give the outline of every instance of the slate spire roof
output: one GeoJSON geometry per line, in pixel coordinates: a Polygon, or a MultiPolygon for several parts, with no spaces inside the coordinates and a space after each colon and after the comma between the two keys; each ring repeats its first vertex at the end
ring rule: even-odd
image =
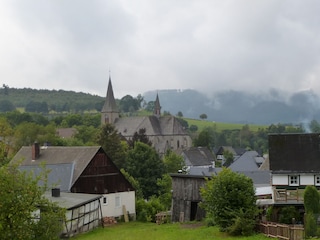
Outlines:
{"type": "Polygon", "coordinates": [[[119,112],[114,96],[111,80],[111,76],[109,74],[109,79],[107,93],[104,105],[101,111],[102,113],[111,112],[119,112]]]}
{"type": "Polygon", "coordinates": [[[159,99],[158,92],[157,94],[154,106],[154,115],[159,118],[161,115],[161,108],[159,99]]]}

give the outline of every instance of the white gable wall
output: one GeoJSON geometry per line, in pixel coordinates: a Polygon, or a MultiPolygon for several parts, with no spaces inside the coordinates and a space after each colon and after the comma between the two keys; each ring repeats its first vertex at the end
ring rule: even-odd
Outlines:
{"type": "Polygon", "coordinates": [[[314,178],[314,174],[310,175],[300,175],[300,185],[314,185],[315,181],[314,178]]]}
{"type": "Polygon", "coordinates": [[[311,173],[309,174],[305,173],[301,173],[297,174],[294,173],[290,174],[273,174],[272,177],[272,185],[277,186],[289,186],[289,180],[290,176],[298,176],[299,180],[299,186],[302,185],[302,186],[311,185],[316,185],[318,186],[320,184],[315,184],[316,180],[316,177],[320,175],[320,172],[319,174],[311,173]]]}
{"type": "Polygon", "coordinates": [[[123,206],[125,206],[126,210],[129,214],[130,215],[135,216],[136,212],[135,207],[135,191],[125,191],[127,192],[112,193],[108,194],[104,194],[102,198],[101,197],[102,216],[105,217],[119,217],[124,215],[123,210],[123,206]]]}
{"type": "Polygon", "coordinates": [[[288,175],[272,175],[272,185],[288,185],[288,175]]]}

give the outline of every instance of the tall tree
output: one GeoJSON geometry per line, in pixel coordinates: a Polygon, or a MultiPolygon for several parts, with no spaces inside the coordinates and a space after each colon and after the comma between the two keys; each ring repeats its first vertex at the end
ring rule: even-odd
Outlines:
{"type": "Polygon", "coordinates": [[[306,187],[304,193],[304,204],[305,212],[308,213],[310,212],[316,214],[320,213],[320,195],[316,187],[310,185],[306,187]]]}
{"type": "Polygon", "coordinates": [[[258,210],[256,204],[255,190],[251,179],[242,174],[237,173],[224,167],[223,170],[216,176],[212,176],[212,179],[208,180],[205,185],[201,190],[201,194],[203,198],[203,206],[206,211],[209,218],[212,218],[214,223],[218,225],[221,231],[226,231],[234,235],[249,235],[253,233],[255,226],[255,219],[258,213],[258,210]]]}
{"type": "Polygon", "coordinates": [[[170,150],[165,154],[163,160],[165,167],[166,173],[176,173],[179,171],[177,170],[182,170],[185,165],[185,163],[183,157],[170,150]]]}
{"type": "Polygon", "coordinates": [[[10,159],[9,156],[9,151],[12,146],[11,145],[11,138],[13,134],[13,131],[11,127],[5,118],[0,118],[0,138],[1,136],[0,143],[0,167],[8,163],[10,159]]]}
{"type": "Polygon", "coordinates": [[[107,123],[101,127],[96,140],[99,145],[101,145],[104,150],[111,159],[116,165],[119,169],[123,168],[125,167],[126,157],[126,153],[121,141],[118,131],[115,129],[114,125],[107,123]]]}
{"type": "Polygon", "coordinates": [[[0,112],[7,112],[14,111],[15,109],[15,107],[11,101],[7,100],[3,100],[1,101],[0,102],[0,112]]]}
{"type": "Polygon", "coordinates": [[[135,132],[131,140],[128,141],[128,143],[131,148],[133,148],[135,143],[137,142],[141,142],[146,144],[150,146],[152,146],[152,142],[151,142],[146,134],[146,129],[144,128],[140,128],[138,132],[135,132]]]}
{"type": "Polygon", "coordinates": [[[194,146],[198,146],[207,147],[211,150],[214,145],[214,141],[215,137],[214,138],[215,133],[214,129],[210,127],[206,127],[206,128],[202,130],[199,134],[197,138],[195,138],[193,142],[194,146]]]}
{"type": "Polygon", "coordinates": [[[203,113],[199,116],[201,118],[199,119],[205,120],[203,119],[207,119],[207,114],[203,113]]]}
{"type": "Polygon", "coordinates": [[[136,142],[133,149],[129,150],[128,155],[126,166],[125,170],[135,179],[138,181],[142,190],[144,198],[148,199],[152,196],[158,194],[159,188],[157,184],[157,179],[162,177],[164,173],[164,164],[155,150],[155,149],[144,143],[140,142],[136,142]]]}

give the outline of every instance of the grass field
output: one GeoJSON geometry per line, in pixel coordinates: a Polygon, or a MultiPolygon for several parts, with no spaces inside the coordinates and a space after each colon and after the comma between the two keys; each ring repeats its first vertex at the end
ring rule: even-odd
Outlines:
{"type": "Polygon", "coordinates": [[[73,238],[79,240],[99,240],[106,239],[129,240],[139,240],[143,239],[148,240],[150,239],[155,240],[201,240],[207,239],[224,240],[229,240],[241,238],[243,240],[265,240],[270,239],[261,234],[257,234],[249,237],[236,237],[228,236],[227,234],[219,232],[218,227],[207,227],[202,224],[197,223],[181,224],[177,223],[173,224],[165,224],[159,225],[152,223],[131,222],[129,223],[119,223],[115,225],[96,229],[91,232],[79,235],[73,238]]]}
{"type": "MultiPolygon", "coordinates": [[[[198,126],[198,130],[199,132],[206,127],[215,127],[218,132],[220,132],[224,130],[229,130],[242,129],[243,126],[247,124],[228,123],[220,122],[215,122],[203,120],[191,119],[186,119],[186,118],[184,119],[188,122],[189,128],[191,125],[195,125],[198,126]]],[[[257,132],[259,128],[264,129],[268,127],[267,125],[260,125],[248,124],[249,128],[252,132],[257,132]]]]}

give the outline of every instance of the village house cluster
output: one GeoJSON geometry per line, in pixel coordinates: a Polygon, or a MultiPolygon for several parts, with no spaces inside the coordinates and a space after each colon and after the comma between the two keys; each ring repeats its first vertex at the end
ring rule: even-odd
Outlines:
{"type": "MultiPolygon", "coordinates": [[[[157,94],[153,115],[140,117],[121,117],[115,101],[110,77],[104,105],[101,112],[101,124],[112,123],[125,139],[130,140],[138,130],[144,128],[149,139],[161,157],[169,148],[183,157],[185,164],[185,169],[178,173],[172,173],[172,199],[171,218],[173,222],[200,220],[204,218],[206,212],[198,206],[201,201],[200,189],[205,183],[205,178],[221,172],[221,167],[217,167],[217,163],[222,166],[224,165],[223,153],[227,151],[232,152],[234,159],[229,168],[236,172],[244,174],[253,180],[258,200],[257,204],[263,208],[270,206],[278,207],[290,205],[294,205],[303,213],[303,199],[300,193],[308,185],[320,186],[320,139],[319,134],[275,134],[269,136],[269,156],[263,156],[255,151],[248,151],[244,149],[235,149],[229,146],[222,146],[212,151],[204,147],[193,147],[191,138],[175,116],[162,116],[159,96],[157,94]]],[[[66,147],[40,146],[36,143],[31,146],[25,146],[20,149],[11,162],[22,161],[19,168],[27,171],[40,172],[43,162],[50,171],[48,182],[53,191],[46,196],[67,209],[66,223],[64,232],[64,236],[72,236],[78,233],[90,230],[100,225],[103,218],[116,218],[135,219],[136,212],[135,205],[135,190],[100,146],[80,147],[66,147]]],[[[74,132],[69,129],[66,134],[66,138],[74,132]]],[[[64,130],[60,129],[62,135],[64,130]]]]}

